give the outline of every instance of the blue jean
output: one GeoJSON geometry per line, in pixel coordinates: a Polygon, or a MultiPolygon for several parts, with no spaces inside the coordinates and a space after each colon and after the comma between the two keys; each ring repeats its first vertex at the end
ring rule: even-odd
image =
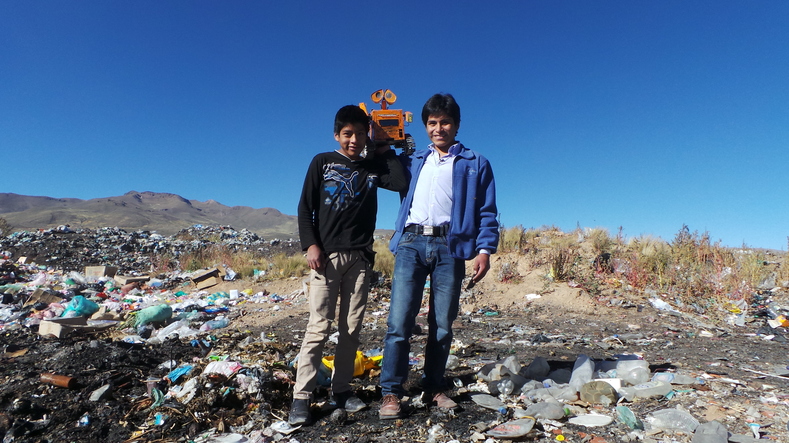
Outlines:
{"type": "Polygon", "coordinates": [[[460,290],[465,271],[465,260],[453,258],[449,252],[446,237],[423,236],[412,233],[404,233],[397,247],[387,331],[384,341],[384,355],[380,381],[383,395],[394,394],[401,398],[405,393],[404,385],[408,377],[409,366],[410,338],[421,305],[423,292],[427,277],[431,279],[428,320],[429,333],[425,352],[425,360],[422,386],[426,392],[438,392],[446,389],[444,373],[453,337],[451,326],[458,314],[460,290]]]}

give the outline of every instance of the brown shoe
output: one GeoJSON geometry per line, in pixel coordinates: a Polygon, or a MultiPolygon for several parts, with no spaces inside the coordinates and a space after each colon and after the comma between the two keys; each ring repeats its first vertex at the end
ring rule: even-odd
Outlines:
{"type": "Polygon", "coordinates": [[[400,403],[400,399],[396,395],[392,394],[388,394],[383,397],[381,405],[379,411],[379,419],[384,420],[401,418],[402,414],[402,409],[400,403]]]}
{"type": "Polygon", "coordinates": [[[444,409],[453,409],[458,407],[457,403],[454,401],[443,392],[433,394],[433,401],[439,408],[444,409]]]}

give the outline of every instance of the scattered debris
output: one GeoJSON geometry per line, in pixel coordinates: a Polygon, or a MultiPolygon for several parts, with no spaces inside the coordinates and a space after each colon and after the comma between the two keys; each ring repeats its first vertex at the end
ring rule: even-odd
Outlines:
{"type": "MultiPolygon", "coordinates": [[[[306,322],[306,299],[301,279],[293,280],[291,293],[275,294],[252,288],[252,282],[221,277],[222,266],[195,273],[151,274],[145,253],[153,248],[193,245],[147,233],[126,233],[111,228],[89,232],[42,232],[9,236],[0,242],[0,250],[11,251],[10,241],[20,246],[0,260],[0,347],[0,438],[7,442],[76,441],[308,442],[313,441],[387,442],[400,441],[465,442],[531,441],[648,442],[735,441],[789,441],[789,350],[781,317],[789,314],[785,290],[772,290],[757,301],[769,309],[741,305],[738,323],[719,325],[660,302],[651,294],[620,307],[601,306],[595,315],[552,311],[543,305],[548,293],[511,308],[475,302],[488,290],[484,283],[472,289],[458,319],[447,374],[458,410],[442,411],[422,401],[419,380],[426,335],[414,335],[405,419],[385,423],[378,420],[380,344],[385,332],[389,293],[385,283],[372,289],[353,386],[356,394],[372,407],[352,413],[336,408],[326,387],[318,386],[313,404],[314,425],[294,428],[286,423],[299,345],[306,322]],[[257,319],[276,308],[283,318],[263,328],[257,319]],[[199,286],[206,275],[218,279],[209,286],[199,286]],[[92,261],[99,254],[112,260],[92,261]]],[[[333,343],[328,343],[323,377],[331,377],[333,343]]],[[[238,234],[225,240],[255,243],[238,234]]],[[[425,306],[417,321],[424,325],[428,311],[425,306]]]]}

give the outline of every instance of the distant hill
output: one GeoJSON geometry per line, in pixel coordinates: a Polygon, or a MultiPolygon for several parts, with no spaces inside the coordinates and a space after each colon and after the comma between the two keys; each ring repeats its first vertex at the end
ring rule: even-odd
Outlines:
{"type": "Polygon", "coordinates": [[[196,224],[211,225],[229,225],[238,230],[245,228],[264,237],[275,238],[297,238],[297,217],[286,215],[273,208],[256,209],[244,206],[229,207],[210,199],[205,202],[188,200],[176,194],[132,191],[121,196],[86,200],[71,198],[57,198],[21,195],[10,193],[0,193],[0,215],[16,230],[35,230],[67,225],[74,229],[83,228],[118,227],[127,230],[143,230],[156,231],[163,235],[172,235],[180,230],[196,224]]]}

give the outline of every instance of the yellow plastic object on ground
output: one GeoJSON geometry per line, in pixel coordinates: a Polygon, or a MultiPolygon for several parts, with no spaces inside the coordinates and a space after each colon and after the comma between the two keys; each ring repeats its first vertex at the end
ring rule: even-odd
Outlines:
{"type": "MultiPolygon", "coordinates": [[[[378,367],[383,357],[382,355],[370,357],[365,356],[362,351],[357,351],[357,352],[354,364],[354,377],[359,377],[369,370],[378,367]]],[[[327,356],[322,359],[323,364],[329,369],[333,370],[335,356],[327,356]]]]}

